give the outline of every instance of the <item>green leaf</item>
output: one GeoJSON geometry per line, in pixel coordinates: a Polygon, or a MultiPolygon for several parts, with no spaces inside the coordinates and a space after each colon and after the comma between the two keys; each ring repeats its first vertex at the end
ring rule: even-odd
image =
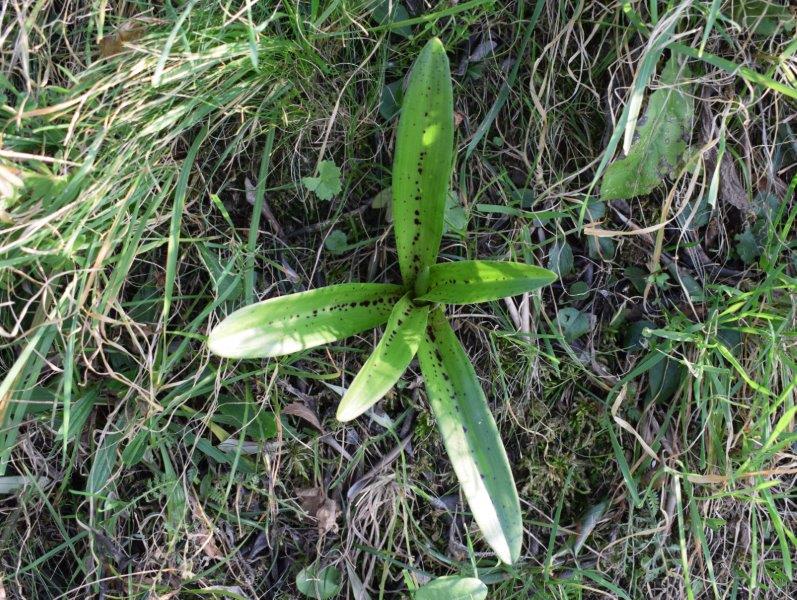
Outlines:
{"type": "Polygon", "coordinates": [[[330,286],[271,299],[239,309],[225,319],[211,331],[208,340],[209,349],[217,355],[229,358],[251,358],[281,356],[348,337],[380,325],[386,321],[394,303],[401,297],[402,289],[397,284],[354,283],[330,286]]]}
{"type": "Polygon", "coordinates": [[[444,215],[444,232],[449,232],[464,237],[467,231],[468,217],[461,203],[457,194],[452,191],[448,191],[444,215]]]}
{"type": "Polygon", "coordinates": [[[742,233],[735,235],[736,245],[736,250],[742,261],[746,264],[752,264],[761,254],[761,245],[750,227],[746,227],[742,233]]]}
{"type": "Polygon", "coordinates": [[[166,523],[170,541],[170,545],[176,541],[182,525],[184,524],[187,507],[187,499],[185,489],[180,478],[177,474],[171,461],[171,457],[167,442],[168,438],[161,438],[160,452],[163,469],[161,486],[166,502],[166,523]]]}
{"type": "Polygon", "coordinates": [[[325,160],[318,163],[318,177],[302,177],[302,184],[310,191],[314,192],[319,199],[328,201],[338,194],[342,191],[341,174],[340,168],[336,166],[333,161],[325,160]]]}
{"type": "MultiPolygon", "coordinates": [[[[200,258],[208,272],[213,289],[217,297],[224,295],[226,299],[224,303],[225,306],[233,306],[237,304],[236,300],[242,296],[245,284],[243,274],[232,268],[222,266],[217,253],[209,247],[205,242],[195,244],[200,258]]],[[[149,292],[144,292],[154,299],[158,298],[160,290],[154,281],[155,275],[155,269],[151,269],[148,282],[149,292]]],[[[141,312],[145,317],[147,304],[144,304],[141,312]]],[[[150,317],[150,321],[156,321],[158,316],[150,317]]]]}
{"type": "Polygon", "coordinates": [[[380,115],[385,121],[389,121],[399,112],[403,99],[403,79],[399,79],[389,84],[385,84],[382,89],[379,109],[380,115]]]}
{"type": "Polygon", "coordinates": [[[449,304],[463,304],[485,302],[523,293],[548,285],[557,279],[553,272],[536,266],[513,262],[495,261],[459,261],[448,263],[442,263],[431,266],[428,273],[427,288],[417,299],[424,301],[437,302],[449,304]]]}
{"type": "MultiPolygon", "coordinates": [[[[387,209],[390,214],[392,211],[392,191],[389,187],[381,190],[371,199],[371,208],[376,210],[381,209],[387,209]]],[[[388,219],[388,221],[392,221],[392,214],[388,219]]]]}
{"type": "Polygon", "coordinates": [[[354,419],[383,397],[395,384],[409,365],[415,355],[426,328],[429,307],[415,307],[409,294],[405,294],[394,306],[383,335],[379,343],[351,384],[340,402],[337,412],[338,421],[348,421],[354,419]]]}
{"type": "MultiPolygon", "coordinates": [[[[394,23],[398,23],[409,20],[409,15],[403,4],[394,0],[381,0],[374,8],[372,12],[372,16],[378,24],[383,25],[394,23]]],[[[409,24],[391,29],[393,32],[403,37],[408,38],[413,34],[409,24]]]]}
{"type": "Polygon", "coordinates": [[[721,328],[717,330],[716,335],[717,340],[724,344],[732,354],[738,358],[742,348],[742,339],[741,332],[738,330],[727,328],[721,328]]]}
{"type": "Polygon", "coordinates": [[[408,285],[414,282],[418,272],[436,262],[442,235],[444,212],[453,153],[453,96],[448,59],[440,39],[433,38],[425,46],[413,65],[403,102],[398,127],[392,179],[394,227],[400,268],[404,283],[408,285]]]}
{"type": "MultiPolygon", "coordinates": [[[[244,458],[246,457],[227,454],[218,449],[208,440],[202,437],[197,437],[183,426],[172,423],[169,427],[170,431],[182,437],[187,445],[194,447],[200,452],[218,464],[235,465],[236,469],[242,473],[251,474],[257,472],[251,462],[244,458]]],[[[197,461],[202,457],[194,457],[197,461]]]]}
{"type": "Polygon", "coordinates": [[[667,356],[652,366],[649,372],[649,386],[647,396],[648,401],[666,402],[670,400],[678,389],[685,376],[685,371],[683,366],[677,361],[667,356]]]}
{"type": "Polygon", "coordinates": [[[486,600],[488,592],[487,586],[481,580],[469,577],[453,576],[445,576],[434,579],[414,592],[413,596],[415,600],[486,600]]]}
{"type": "Polygon", "coordinates": [[[308,566],[300,571],[296,577],[296,585],[299,592],[306,596],[319,600],[325,600],[334,597],[339,593],[342,586],[340,571],[331,565],[319,571],[314,566],[308,566]]]}
{"type": "Polygon", "coordinates": [[[648,271],[637,266],[630,266],[624,270],[624,276],[628,278],[636,291],[640,294],[644,293],[647,281],[648,271]]]}
{"type": "Polygon", "coordinates": [[[70,408],[70,414],[68,422],[68,431],[65,431],[65,422],[62,420],[56,436],[56,440],[73,440],[81,435],[85,424],[93,411],[94,407],[98,400],[98,393],[97,389],[93,388],[86,391],[70,408]]]}
{"type": "Polygon", "coordinates": [[[570,287],[568,292],[570,297],[572,301],[577,301],[585,299],[588,297],[590,290],[589,286],[586,282],[578,280],[574,282],[570,287]]]}
{"type": "MultiPolygon", "coordinates": [[[[603,260],[610,259],[614,256],[615,250],[615,245],[613,240],[609,238],[592,236],[587,236],[586,240],[587,242],[589,257],[595,260],[603,260]]],[[[606,209],[605,202],[600,200],[591,200],[588,204],[586,212],[589,219],[593,222],[600,221],[605,217],[606,209]]]]}
{"type": "Polygon", "coordinates": [[[630,352],[635,352],[645,347],[646,341],[643,335],[644,329],[656,329],[655,323],[649,320],[641,320],[636,322],[624,325],[624,335],[622,348],[630,352]]]}
{"type": "Polygon", "coordinates": [[[596,526],[603,516],[610,503],[607,499],[589,507],[580,519],[578,533],[573,540],[573,556],[577,555],[596,526]]]}
{"type": "Polygon", "coordinates": [[[670,263],[667,267],[668,272],[671,274],[674,281],[680,284],[687,297],[694,301],[698,301],[704,297],[704,291],[702,286],[697,280],[682,269],[679,269],[676,263],[670,263]]]}
{"type": "Polygon", "coordinates": [[[112,476],[117,463],[118,448],[123,437],[122,431],[114,430],[103,437],[100,443],[94,451],[94,459],[86,483],[86,493],[96,498],[101,497],[107,499],[113,496],[113,491],[116,485],[116,481],[112,476]]]}
{"type": "Polygon", "coordinates": [[[574,264],[574,256],[571,246],[565,241],[559,241],[551,249],[548,260],[547,268],[554,272],[561,278],[567,275],[573,270],[574,264]]]}
{"type": "Polygon", "coordinates": [[[427,333],[418,350],[418,356],[427,391],[428,399],[434,414],[446,448],[474,518],[488,543],[502,561],[510,564],[519,558],[521,548],[523,529],[519,501],[511,469],[495,422],[473,368],[441,310],[436,308],[430,315],[427,333]]]}
{"type": "Polygon", "coordinates": [[[569,307],[559,310],[556,319],[556,323],[562,334],[567,341],[572,341],[589,332],[592,328],[589,316],[574,308],[569,307]]]}
{"type": "Polygon", "coordinates": [[[327,250],[332,254],[337,255],[343,254],[349,247],[346,233],[340,230],[336,229],[331,231],[325,240],[324,245],[327,250]]]}
{"type": "Polygon", "coordinates": [[[236,431],[240,431],[246,436],[258,441],[266,440],[275,437],[277,430],[274,413],[264,409],[249,398],[242,396],[220,395],[218,401],[218,410],[213,416],[213,421],[231,427],[236,431]]]}
{"type": "Polygon", "coordinates": [[[121,457],[122,463],[129,468],[138,464],[142,459],[146,451],[149,447],[150,433],[148,429],[142,429],[131,439],[122,452],[121,457]]]}
{"type": "Polygon", "coordinates": [[[773,0],[746,0],[733,3],[732,13],[733,19],[746,29],[752,30],[756,35],[770,37],[776,35],[781,28],[784,32],[790,32],[795,29],[795,20],[787,5],[773,0]]]}
{"type": "Polygon", "coordinates": [[[649,194],[662,183],[663,179],[674,175],[687,149],[686,139],[691,133],[694,109],[689,87],[675,85],[678,78],[687,79],[691,76],[687,66],[680,67],[674,56],[667,63],[661,75],[661,87],[651,94],[645,114],[636,130],[637,139],[631,147],[626,157],[613,162],[606,170],[601,188],[601,199],[626,199],[649,194]]]}

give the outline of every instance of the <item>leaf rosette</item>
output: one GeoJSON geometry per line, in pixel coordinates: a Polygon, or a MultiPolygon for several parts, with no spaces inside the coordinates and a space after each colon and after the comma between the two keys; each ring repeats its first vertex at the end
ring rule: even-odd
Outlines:
{"type": "Polygon", "coordinates": [[[523,528],[519,500],[507,456],[484,393],[471,362],[445,316],[442,305],[486,302],[525,293],[552,283],[557,275],[537,266],[513,262],[466,260],[438,264],[454,144],[453,93],[448,59],[442,44],[436,37],[426,44],[412,67],[399,118],[392,178],[394,232],[402,284],[362,283],[340,284],[270,299],[234,311],[209,333],[208,345],[213,353],[230,358],[256,358],[281,356],[339,340],[385,324],[380,341],[342,397],[336,415],[341,422],[356,418],[380,400],[397,383],[417,354],[431,409],[475,521],[500,560],[511,564],[520,557],[523,528]]]}

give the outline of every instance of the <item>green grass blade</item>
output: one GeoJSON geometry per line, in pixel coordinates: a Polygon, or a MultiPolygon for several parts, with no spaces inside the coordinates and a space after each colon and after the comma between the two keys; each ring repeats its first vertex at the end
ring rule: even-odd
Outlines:
{"type": "Polygon", "coordinates": [[[417,273],[436,261],[442,235],[444,210],[453,154],[453,96],[448,59],[440,39],[434,38],[427,43],[413,65],[398,124],[392,183],[394,226],[401,274],[406,285],[414,282],[417,273]]]}
{"type": "Polygon", "coordinates": [[[680,43],[673,43],[668,46],[674,51],[692,58],[700,59],[719,69],[740,77],[746,81],[753,84],[768,88],[789,98],[797,99],[797,89],[793,86],[778,81],[767,75],[758,72],[748,67],[737,64],[731,61],[715,55],[695,49],[680,43]]]}
{"type": "Polygon", "coordinates": [[[428,286],[418,300],[451,304],[460,304],[486,302],[527,292],[550,284],[557,279],[556,274],[549,270],[536,266],[513,262],[491,261],[461,261],[433,265],[429,270],[428,286]]]}
{"type": "Polygon", "coordinates": [[[486,540],[502,561],[510,564],[518,559],[521,548],[523,527],[518,496],[509,463],[495,422],[489,410],[485,396],[470,362],[441,310],[431,312],[426,336],[419,346],[418,355],[430,405],[436,417],[444,443],[474,517],[486,540]]]}
{"type": "Polygon", "coordinates": [[[151,83],[153,87],[158,87],[162,82],[164,70],[172,48],[183,25],[190,14],[197,0],[190,0],[176,21],[166,41],[162,50],[155,69],[153,73],[151,83]]]}
{"type": "Polygon", "coordinates": [[[495,0],[472,0],[451,6],[438,11],[430,11],[417,17],[387,23],[371,28],[371,32],[377,32],[385,30],[393,31],[419,24],[436,22],[444,18],[452,16],[463,12],[467,12],[484,5],[491,4],[495,0]]]}
{"type": "Polygon", "coordinates": [[[193,141],[183,165],[175,192],[169,231],[165,274],[163,315],[164,327],[168,323],[173,297],[174,283],[176,279],[181,227],[189,180],[198,152],[208,133],[208,128],[204,127],[193,141]]]}
{"type": "Polygon", "coordinates": [[[721,3],[721,0],[712,0],[706,20],[700,45],[699,52],[700,57],[704,53],[706,44],[714,27],[721,3]]]}
{"type": "Polygon", "coordinates": [[[253,209],[247,241],[246,270],[244,291],[247,303],[253,302],[253,295],[255,287],[255,254],[259,232],[260,219],[265,199],[266,180],[271,162],[271,157],[275,136],[275,130],[272,126],[267,133],[265,145],[261,158],[255,192],[255,202],[253,209]]]}
{"type": "Polygon", "coordinates": [[[368,283],[353,283],[336,285],[266,300],[235,311],[214,328],[209,335],[208,344],[211,351],[217,355],[229,358],[252,358],[280,356],[345,338],[384,323],[388,319],[392,306],[401,297],[402,289],[399,285],[368,283]]]}
{"type": "Polygon", "coordinates": [[[426,328],[429,307],[415,307],[409,294],[405,294],[395,305],[391,313],[383,336],[375,349],[355,378],[340,402],[337,412],[337,418],[341,421],[349,421],[360,415],[385,395],[395,384],[409,365],[415,355],[426,328]]]}

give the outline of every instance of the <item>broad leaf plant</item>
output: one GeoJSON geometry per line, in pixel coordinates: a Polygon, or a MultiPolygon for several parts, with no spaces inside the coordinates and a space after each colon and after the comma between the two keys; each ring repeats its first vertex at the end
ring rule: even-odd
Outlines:
{"type": "Polygon", "coordinates": [[[365,412],[394,386],[417,354],[431,407],[456,474],[473,515],[485,539],[502,561],[512,564],[520,555],[523,529],[519,501],[508,459],[476,373],[445,315],[443,305],[487,302],[533,290],[556,280],[555,273],[536,266],[512,262],[468,260],[437,263],[442,234],[444,211],[453,156],[453,94],[448,60],[442,43],[436,38],[428,41],[412,67],[398,126],[392,183],[394,228],[402,284],[354,283],[335,285],[266,300],[235,311],[210,332],[208,344],[213,353],[228,358],[255,358],[280,356],[339,340],[387,323],[382,338],[344,394],[337,411],[337,419],[348,422],[365,412]]]}

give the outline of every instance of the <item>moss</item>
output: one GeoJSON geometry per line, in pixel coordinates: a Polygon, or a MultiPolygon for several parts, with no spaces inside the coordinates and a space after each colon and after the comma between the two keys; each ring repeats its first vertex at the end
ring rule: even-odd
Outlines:
{"type": "Polygon", "coordinates": [[[611,458],[610,441],[599,420],[603,408],[594,400],[584,397],[578,397],[569,405],[554,405],[544,416],[540,414],[541,427],[536,427],[532,435],[521,441],[519,446],[528,448],[516,470],[521,496],[546,511],[555,508],[564,494],[566,518],[577,515],[585,503],[597,500],[604,494],[607,482],[613,480],[616,466],[611,458]]]}

